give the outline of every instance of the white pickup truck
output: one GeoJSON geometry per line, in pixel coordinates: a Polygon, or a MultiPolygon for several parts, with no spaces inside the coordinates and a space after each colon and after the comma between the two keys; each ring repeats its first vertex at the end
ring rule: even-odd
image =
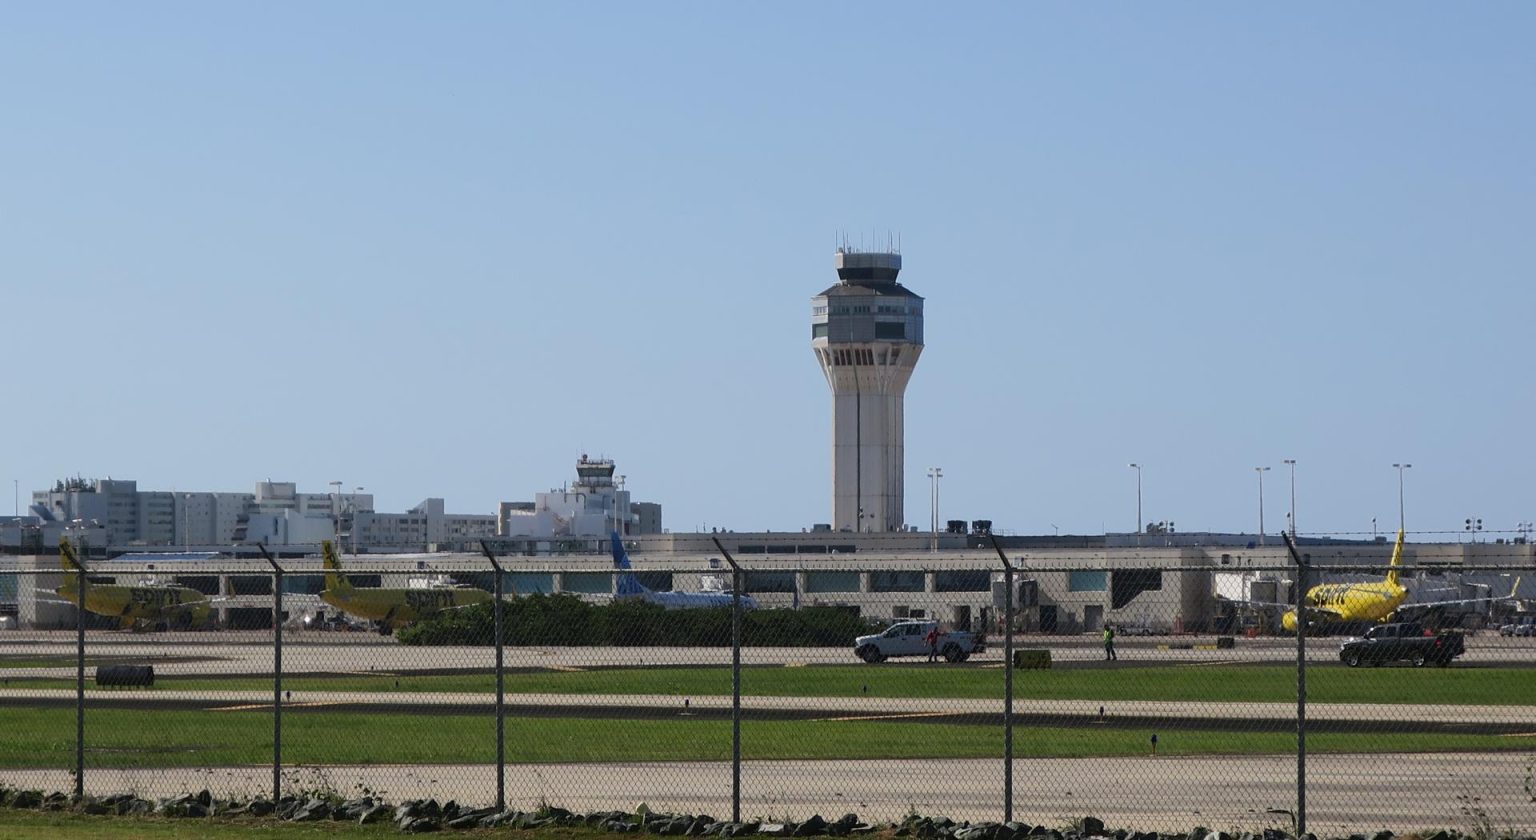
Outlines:
{"type": "MultiPolygon", "coordinates": [[[[854,645],[854,654],[868,663],[878,663],[893,656],[926,656],[930,649],[926,635],[938,625],[933,621],[903,621],[895,624],[878,634],[858,637],[854,645]]],[[[964,662],[971,654],[985,651],[985,638],[969,632],[957,631],[947,632],[940,630],[936,649],[947,662],[964,662]]]]}

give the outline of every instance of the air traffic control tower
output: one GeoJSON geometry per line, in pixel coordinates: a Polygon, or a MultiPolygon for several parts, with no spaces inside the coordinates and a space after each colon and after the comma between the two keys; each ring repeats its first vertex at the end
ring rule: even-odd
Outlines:
{"type": "Polygon", "coordinates": [[[903,261],[899,253],[859,252],[844,247],[835,252],[835,265],[840,282],[812,299],[812,347],[833,393],[832,438],[833,527],[838,530],[865,532],[897,531],[904,527],[904,392],[923,347],[923,299],[896,282],[903,261]]]}

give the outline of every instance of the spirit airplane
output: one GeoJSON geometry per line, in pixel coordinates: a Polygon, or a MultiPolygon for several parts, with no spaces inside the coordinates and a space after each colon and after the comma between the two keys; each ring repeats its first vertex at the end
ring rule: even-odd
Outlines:
{"type": "MultiPolygon", "coordinates": [[[[182,586],[160,583],[151,579],[132,586],[113,584],[87,583],[83,608],[92,613],[118,619],[122,629],[137,629],[146,625],[171,629],[186,629],[207,624],[214,601],[197,590],[182,586]]],[[[71,544],[66,537],[60,541],[60,566],[68,573],[63,576],[62,585],[55,590],[42,590],[77,606],[81,606],[79,572],[82,568],[71,544]]]]}
{"type": "MultiPolygon", "coordinates": [[[[1328,583],[1315,586],[1306,591],[1304,609],[1310,625],[1352,622],[1384,622],[1402,607],[1410,592],[1398,581],[1405,533],[1399,530],[1385,578],[1380,581],[1356,583],[1328,583]]],[[[1428,602],[1417,602],[1406,605],[1414,609],[1511,599],[1521,582],[1518,577],[1509,596],[1496,596],[1428,602]]],[[[1283,614],[1281,622],[1285,630],[1295,632],[1297,624],[1297,612],[1293,609],[1283,614]]]]}
{"type": "Polygon", "coordinates": [[[380,635],[390,635],[395,630],[443,611],[492,602],[493,595],[479,588],[447,582],[433,583],[425,588],[391,588],[354,586],[343,574],[334,547],[330,541],[322,541],[326,588],[318,595],[323,601],[351,615],[376,622],[380,635]]]}

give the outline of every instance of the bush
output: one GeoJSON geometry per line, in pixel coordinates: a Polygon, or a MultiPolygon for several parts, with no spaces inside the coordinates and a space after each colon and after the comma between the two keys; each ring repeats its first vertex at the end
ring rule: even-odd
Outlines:
{"type": "MultiPolygon", "coordinates": [[[[505,601],[503,619],[505,645],[726,647],[731,644],[732,625],[730,608],[718,607],[669,610],[638,599],[623,599],[604,605],[589,604],[570,594],[534,595],[505,601]]],[[[743,613],[742,642],[744,646],[818,647],[851,645],[856,636],[869,632],[870,625],[853,610],[839,607],[809,607],[796,610],[754,610],[743,613]]],[[[494,631],[493,604],[483,604],[446,612],[402,630],[396,635],[401,643],[412,645],[491,645],[494,631]]]]}

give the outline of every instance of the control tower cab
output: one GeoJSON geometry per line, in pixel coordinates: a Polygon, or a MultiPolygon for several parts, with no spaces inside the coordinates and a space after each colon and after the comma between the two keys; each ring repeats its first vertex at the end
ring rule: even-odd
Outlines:
{"type": "Polygon", "coordinates": [[[866,532],[896,531],[903,528],[904,478],[904,391],[923,348],[923,299],[896,281],[902,266],[902,255],[889,252],[861,252],[840,247],[834,256],[839,282],[812,299],[812,347],[833,394],[832,441],[833,526],[836,530],[866,532]]]}

